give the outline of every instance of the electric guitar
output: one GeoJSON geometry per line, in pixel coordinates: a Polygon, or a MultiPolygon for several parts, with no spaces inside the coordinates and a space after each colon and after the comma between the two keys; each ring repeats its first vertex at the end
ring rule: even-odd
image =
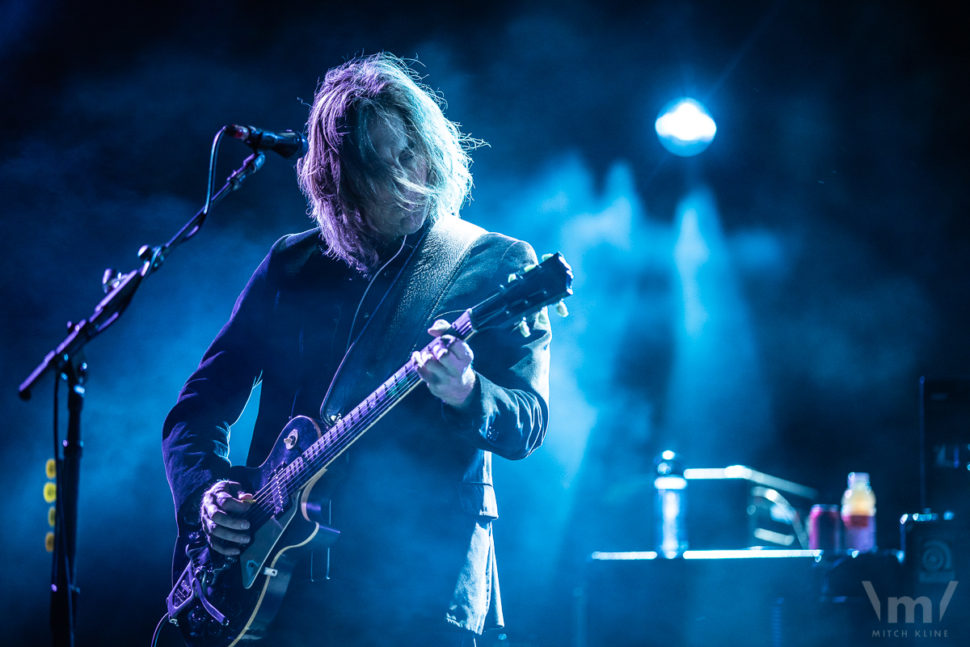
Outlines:
{"type": "MultiPolygon", "coordinates": [[[[230,647],[262,637],[280,606],[289,583],[293,567],[307,548],[330,546],[340,534],[330,526],[312,490],[331,464],[389,411],[421,383],[414,359],[407,362],[352,410],[325,429],[315,420],[302,415],[294,418],[284,427],[264,463],[256,468],[232,467],[229,477],[253,491],[254,501],[247,513],[252,540],[238,557],[228,557],[211,551],[201,530],[177,539],[173,572],[178,575],[167,601],[169,622],[176,624],[189,647],[230,647]]],[[[452,323],[451,334],[466,340],[479,331],[492,328],[516,328],[528,336],[527,317],[558,301],[558,312],[565,317],[564,298],[572,294],[572,271],[560,253],[544,257],[543,262],[510,275],[508,281],[478,305],[467,310],[452,323]]]]}

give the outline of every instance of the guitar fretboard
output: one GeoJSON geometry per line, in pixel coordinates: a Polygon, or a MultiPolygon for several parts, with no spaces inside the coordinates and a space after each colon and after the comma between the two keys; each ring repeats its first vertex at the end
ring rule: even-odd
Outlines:
{"type": "MultiPolygon", "coordinates": [[[[298,457],[274,473],[263,487],[254,494],[255,503],[246,516],[253,524],[258,524],[284,509],[291,495],[313,480],[319,473],[325,469],[405,397],[421,383],[417,364],[413,358],[408,361],[347,414],[340,418],[315,442],[298,457]]],[[[468,310],[451,325],[458,338],[469,339],[474,332],[468,310]]],[[[423,349],[428,352],[436,341],[432,341],[423,349]]]]}

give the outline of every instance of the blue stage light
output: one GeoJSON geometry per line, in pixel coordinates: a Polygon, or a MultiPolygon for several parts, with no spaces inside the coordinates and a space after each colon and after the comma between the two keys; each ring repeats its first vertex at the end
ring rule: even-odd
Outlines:
{"type": "Polygon", "coordinates": [[[673,154],[684,157],[696,155],[705,150],[713,140],[717,129],[715,122],[701,103],[691,98],[682,98],[669,103],[661,112],[655,123],[655,129],[662,145],[673,154]]]}

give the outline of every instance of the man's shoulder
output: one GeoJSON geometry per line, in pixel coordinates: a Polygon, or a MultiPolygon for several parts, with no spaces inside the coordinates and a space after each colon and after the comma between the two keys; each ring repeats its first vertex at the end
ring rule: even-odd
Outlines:
{"type": "Polygon", "coordinates": [[[442,220],[439,225],[444,231],[446,235],[455,239],[463,239],[470,242],[471,246],[469,257],[474,258],[485,256],[498,260],[508,256],[535,256],[531,246],[526,242],[499,232],[489,231],[475,224],[457,217],[449,217],[442,220]]]}
{"type": "Polygon", "coordinates": [[[485,231],[476,241],[472,248],[470,256],[488,258],[499,265],[521,266],[536,262],[536,255],[532,246],[527,242],[499,232],[485,231]]]}
{"type": "Polygon", "coordinates": [[[291,277],[298,274],[312,266],[315,270],[319,270],[328,265],[334,265],[333,259],[327,258],[324,244],[320,235],[319,229],[314,228],[303,232],[284,235],[274,243],[267,257],[267,266],[268,272],[279,277],[291,277]]]}
{"type": "Polygon", "coordinates": [[[319,233],[319,229],[315,228],[303,232],[286,234],[277,240],[272,247],[271,254],[280,258],[286,258],[292,256],[304,256],[321,251],[322,245],[322,241],[319,233]]]}

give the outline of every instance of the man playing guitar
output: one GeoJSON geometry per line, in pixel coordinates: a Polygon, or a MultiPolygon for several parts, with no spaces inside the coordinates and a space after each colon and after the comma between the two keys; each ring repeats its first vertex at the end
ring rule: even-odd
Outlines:
{"type": "MultiPolygon", "coordinates": [[[[506,327],[485,331],[467,342],[448,322],[487,296],[510,275],[537,261],[529,244],[476,227],[457,217],[471,185],[468,150],[476,144],[443,115],[437,99],[403,61],[386,53],[352,60],[328,72],[317,91],[308,122],[309,151],[296,167],[316,225],[313,230],[283,237],[275,244],[240,295],[231,316],[185,384],[163,427],[163,450],[181,537],[198,536],[206,550],[245,569],[247,563],[268,579],[282,580],[273,564],[247,558],[247,550],[260,541],[249,511],[270,501],[266,483],[260,490],[229,473],[228,436],[257,383],[263,386],[247,465],[253,466],[303,440],[279,431],[298,415],[321,422],[317,435],[344,424],[346,414],[402,362],[410,362],[425,385],[392,410],[382,410],[368,435],[341,452],[309,497],[300,498],[305,510],[316,510],[341,533],[331,549],[311,548],[293,570],[274,621],[265,629],[250,623],[243,630],[269,644],[472,646],[486,628],[503,625],[491,523],[498,516],[491,476],[491,455],[521,460],[542,444],[548,416],[549,323],[543,310],[530,314],[516,332],[506,327]]],[[[277,592],[269,583],[256,599],[259,606],[277,592]]]]}

